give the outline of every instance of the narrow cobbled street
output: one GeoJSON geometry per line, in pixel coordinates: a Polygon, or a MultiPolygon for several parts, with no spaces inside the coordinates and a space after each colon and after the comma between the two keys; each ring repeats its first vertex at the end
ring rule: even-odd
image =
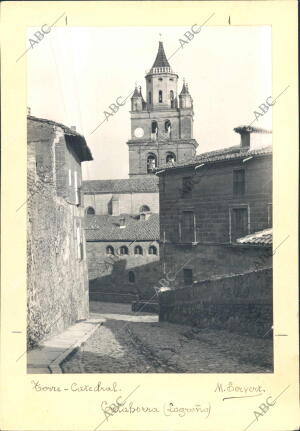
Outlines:
{"type": "Polygon", "coordinates": [[[103,323],[75,354],[61,365],[64,373],[183,373],[253,373],[272,372],[272,340],[264,338],[256,338],[227,332],[229,331],[201,329],[164,322],[158,322],[158,316],[154,314],[132,312],[130,305],[95,302],[90,304],[91,317],[106,319],[103,323]]]}

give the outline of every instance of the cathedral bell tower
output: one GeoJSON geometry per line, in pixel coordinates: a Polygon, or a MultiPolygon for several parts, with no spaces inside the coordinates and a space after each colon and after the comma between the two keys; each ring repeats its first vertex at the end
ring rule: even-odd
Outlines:
{"type": "Polygon", "coordinates": [[[188,89],[188,85],[184,82],[179,98],[177,91],[178,75],[173,72],[165,54],[163,43],[159,42],[158,52],[152,67],[145,77],[146,81],[146,102],[143,97],[141,87],[135,89],[131,99],[131,139],[127,142],[129,149],[129,177],[152,174],[154,169],[162,167],[169,163],[184,162],[194,157],[198,144],[193,138],[193,101],[188,89]]]}

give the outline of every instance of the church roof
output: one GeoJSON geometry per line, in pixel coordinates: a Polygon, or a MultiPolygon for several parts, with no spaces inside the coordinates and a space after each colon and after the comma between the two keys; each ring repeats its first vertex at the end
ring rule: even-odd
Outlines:
{"type": "Polygon", "coordinates": [[[85,225],[86,241],[131,241],[154,240],[158,240],[160,235],[159,228],[159,214],[151,214],[147,220],[140,220],[138,216],[134,216],[127,214],[121,214],[120,216],[104,215],[90,215],[85,218],[85,225]],[[120,228],[120,220],[121,218],[125,219],[125,227],[120,228]]]}
{"type": "Polygon", "coordinates": [[[153,175],[148,176],[135,178],[124,179],[104,180],[96,180],[84,181],[82,185],[83,192],[86,194],[114,193],[158,193],[159,190],[158,187],[159,178],[153,175]]]}
{"type": "Polygon", "coordinates": [[[152,67],[152,68],[165,67],[170,67],[170,65],[168,61],[164,50],[163,44],[164,43],[160,41],[159,44],[158,52],[154,63],[152,67]]]}

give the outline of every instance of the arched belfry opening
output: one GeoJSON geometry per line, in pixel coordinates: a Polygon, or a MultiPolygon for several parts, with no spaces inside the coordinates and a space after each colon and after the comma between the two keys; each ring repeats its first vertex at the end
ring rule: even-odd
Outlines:
{"type": "Polygon", "coordinates": [[[151,127],[151,136],[152,140],[157,140],[158,136],[158,122],[154,120],[153,122],[152,120],[151,127]]]}
{"type": "Polygon", "coordinates": [[[171,122],[170,120],[166,120],[165,123],[165,131],[169,139],[170,137],[171,139],[171,122]]]}
{"type": "Polygon", "coordinates": [[[157,158],[155,154],[153,153],[149,153],[147,157],[147,173],[152,173],[153,171],[157,166],[157,158]]]}
{"type": "Polygon", "coordinates": [[[176,155],[172,152],[168,152],[166,156],[166,163],[168,164],[172,163],[173,165],[176,161],[176,155]]]}

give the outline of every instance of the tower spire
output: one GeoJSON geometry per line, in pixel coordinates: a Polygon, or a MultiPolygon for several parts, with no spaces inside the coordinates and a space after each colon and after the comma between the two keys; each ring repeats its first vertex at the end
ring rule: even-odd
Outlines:
{"type": "Polygon", "coordinates": [[[152,71],[153,69],[162,68],[166,68],[170,69],[168,70],[170,73],[171,69],[171,68],[166,56],[163,45],[163,43],[160,39],[159,44],[157,55],[152,67],[152,71]]]}

